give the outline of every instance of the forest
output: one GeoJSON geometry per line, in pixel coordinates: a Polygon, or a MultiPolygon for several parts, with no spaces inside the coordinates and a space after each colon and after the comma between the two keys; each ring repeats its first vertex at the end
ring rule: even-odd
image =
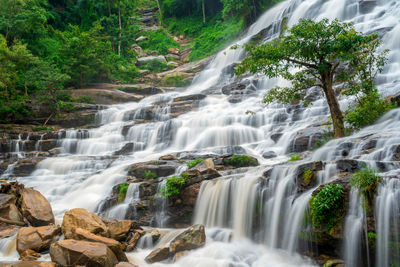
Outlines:
{"type": "MultiPolygon", "coordinates": [[[[49,0],[0,0],[0,60],[1,64],[0,83],[0,122],[16,121],[29,114],[29,105],[43,103],[56,112],[70,102],[77,101],[68,95],[64,89],[81,88],[92,82],[112,82],[133,83],[140,73],[136,65],[137,53],[132,47],[136,44],[136,38],[145,35],[149,39],[140,46],[147,51],[155,51],[159,54],[165,54],[169,48],[179,46],[170,34],[183,35],[191,40],[189,45],[192,49],[189,59],[195,61],[211,55],[225,46],[242,32],[244,28],[254,21],[261,12],[278,0],[223,0],[219,1],[209,0],[160,0],[156,1],[146,0],[129,1],[125,0],[65,0],[61,1],[49,0]],[[143,30],[143,24],[137,19],[141,9],[159,6],[159,23],[161,27],[154,30],[143,30]]],[[[79,99],[80,103],[86,99],[79,99]]]]}

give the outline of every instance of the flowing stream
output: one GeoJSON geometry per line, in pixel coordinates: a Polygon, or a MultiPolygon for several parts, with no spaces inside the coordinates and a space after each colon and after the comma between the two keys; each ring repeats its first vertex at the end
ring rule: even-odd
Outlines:
{"type": "MultiPolygon", "coordinates": [[[[273,104],[266,106],[261,102],[262,96],[275,85],[286,85],[285,81],[277,79],[267,79],[261,75],[248,76],[241,81],[247,86],[240,102],[230,101],[229,97],[220,93],[221,87],[234,81],[234,77],[226,68],[240,61],[244,55],[242,48],[234,50],[228,48],[216,55],[206,68],[198,74],[192,84],[182,92],[173,92],[150,96],[137,103],[114,105],[97,113],[98,127],[89,130],[69,129],[57,140],[66,153],[40,162],[31,176],[18,178],[19,182],[37,189],[50,201],[57,220],[61,221],[65,211],[78,207],[95,211],[103,199],[110,194],[113,186],[124,181],[127,173],[127,167],[134,163],[157,159],[170,153],[185,151],[196,151],[200,153],[217,153],[238,145],[261,162],[261,166],[227,174],[217,179],[203,182],[196,204],[194,222],[207,225],[207,245],[180,258],[173,266],[315,266],[312,261],[297,254],[301,249],[300,234],[308,231],[305,216],[313,188],[298,193],[296,179],[300,163],[280,164],[288,161],[287,153],[295,150],[294,140],[300,132],[325,129],[323,123],[328,121],[329,111],[319,89],[311,88],[308,93],[314,103],[308,107],[273,104]],[[137,123],[136,119],[145,117],[149,107],[153,107],[154,103],[171,103],[175,97],[203,93],[208,96],[200,101],[198,109],[173,117],[169,106],[158,105],[149,123],[137,123]],[[133,142],[132,152],[123,156],[115,156],[114,152],[133,142]],[[269,171],[269,179],[262,178],[264,171],[269,171]],[[277,155],[267,159],[262,156],[267,153],[277,155]]],[[[324,160],[324,168],[316,173],[319,185],[331,181],[338,172],[335,161],[346,157],[359,160],[382,171],[383,182],[380,184],[376,201],[376,260],[371,263],[362,258],[363,253],[357,247],[366,242],[366,236],[360,226],[365,219],[358,195],[352,191],[350,205],[346,220],[343,258],[348,266],[371,266],[388,267],[400,258],[398,234],[399,225],[400,207],[400,165],[393,157],[400,142],[400,108],[388,113],[375,124],[347,137],[329,142],[319,149],[305,155],[301,163],[324,160]],[[364,147],[372,142],[373,151],[365,152],[364,147]]],[[[357,30],[368,33],[377,31],[383,39],[383,49],[390,49],[389,60],[384,71],[378,78],[379,90],[385,97],[400,92],[400,1],[394,0],[364,1],[354,0],[288,0],[277,5],[261,16],[236,43],[240,45],[245,43],[262,30],[266,29],[265,42],[280,34],[283,23],[292,26],[302,18],[311,18],[317,20],[325,18],[353,21],[357,30]]],[[[130,184],[125,202],[109,210],[107,215],[120,219],[125,218],[129,204],[140,200],[138,189],[139,184],[130,184]]],[[[0,241],[1,259],[16,260],[16,255],[10,248],[13,238],[0,241]]],[[[138,251],[129,255],[130,259],[141,266],[147,266],[143,259],[152,249],[143,244],[138,251]]],[[[153,226],[162,227],[167,216],[165,203],[161,201],[153,226]]],[[[23,139],[14,144],[18,157],[23,157],[23,139]]],[[[340,99],[343,109],[349,104],[349,100],[340,99]]],[[[12,171],[11,165],[2,178],[7,178],[12,171]]],[[[310,137],[309,151],[313,147],[310,137]]],[[[158,263],[151,266],[168,266],[158,263]]]]}

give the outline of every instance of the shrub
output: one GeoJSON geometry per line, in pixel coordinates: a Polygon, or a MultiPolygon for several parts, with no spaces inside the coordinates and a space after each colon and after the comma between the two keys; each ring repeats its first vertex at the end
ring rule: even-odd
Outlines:
{"type": "Polygon", "coordinates": [[[121,184],[119,188],[118,201],[118,203],[120,203],[124,201],[126,196],[127,191],[129,187],[129,185],[127,184],[121,184]]]}
{"type": "Polygon", "coordinates": [[[257,166],[258,164],[257,160],[249,156],[245,155],[239,155],[235,154],[229,159],[224,161],[227,163],[235,167],[242,167],[253,166],[257,166]]]}
{"type": "Polygon", "coordinates": [[[189,85],[191,81],[187,80],[185,82],[184,77],[185,79],[184,75],[172,75],[174,76],[169,76],[164,78],[163,83],[165,86],[178,87],[184,87],[189,85]]]}
{"type": "Polygon", "coordinates": [[[42,131],[50,131],[54,129],[52,127],[42,126],[36,126],[31,129],[35,132],[42,131]]]}
{"type": "Polygon", "coordinates": [[[329,184],[323,188],[320,192],[311,198],[309,202],[311,218],[313,226],[316,227],[320,227],[324,226],[328,231],[334,227],[342,216],[342,212],[340,211],[344,205],[344,189],[342,185],[336,184],[329,184]]]}
{"type": "Polygon", "coordinates": [[[364,168],[352,174],[352,178],[351,182],[354,187],[358,188],[365,199],[366,208],[372,208],[375,195],[378,185],[380,181],[380,177],[377,174],[376,170],[368,168],[364,168]]]}
{"type": "Polygon", "coordinates": [[[144,177],[147,179],[156,179],[158,177],[157,174],[149,170],[144,172],[144,177]]]}
{"type": "Polygon", "coordinates": [[[302,160],[301,156],[297,155],[292,156],[289,160],[290,161],[295,161],[302,160]]]}
{"type": "Polygon", "coordinates": [[[311,184],[310,183],[314,177],[314,171],[312,170],[308,170],[308,169],[304,171],[303,175],[303,179],[307,184],[311,184]]]}
{"type": "Polygon", "coordinates": [[[351,125],[353,129],[359,129],[365,126],[371,125],[384,114],[388,111],[396,107],[397,105],[387,100],[381,98],[377,91],[375,91],[361,97],[358,103],[352,106],[345,112],[344,116],[345,122],[351,125]]]}
{"type": "Polygon", "coordinates": [[[188,168],[190,169],[196,166],[205,160],[206,159],[200,158],[193,160],[187,163],[188,168]]]}
{"type": "Polygon", "coordinates": [[[148,40],[144,40],[140,42],[140,46],[145,50],[150,52],[152,51],[156,51],[159,55],[164,55],[168,54],[168,49],[171,48],[178,48],[179,44],[170,36],[166,30],[160,29],[161,30],[153,31],[149,31],[145,34],[148,38],[148,40]]]}
{"type": "Polygon", "coordinates": [[[180,193],[180,191],[186,182],[186,180],[184,177],[180,176],[173,176],[166,179],[166,185],[160,190],[160,194],[164,197],[169,197],[173,196],[181,194],[180,193]]]}
{"type": "Polygon", "coordinates": [[[149,70],[149,71],[158,73],[161,72],[168,70],[168,68],[167,64],[158,59],[154,59],[143,63],[141,63],[139,68],[149,70]]]}

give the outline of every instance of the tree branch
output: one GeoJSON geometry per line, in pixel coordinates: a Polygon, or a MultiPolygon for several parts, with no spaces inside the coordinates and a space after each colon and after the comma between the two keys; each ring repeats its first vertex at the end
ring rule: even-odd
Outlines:
{"type": "Polygon", "coordinates": [[[298,60],[287,57],[282,58],[287,61],[301,65],[307,67],[315,69],[318,69],[318,66],[317,65],[304,62],[298,61],[298,60]]]}

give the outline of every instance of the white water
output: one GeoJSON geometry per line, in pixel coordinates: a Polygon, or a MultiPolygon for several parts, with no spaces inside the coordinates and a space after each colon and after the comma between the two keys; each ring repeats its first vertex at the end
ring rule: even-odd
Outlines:
{"type": "MultiPolygon", "coordinates": [[[[210,95],[200,102],[200,108],[171,119],[168,104],[153,110],[152,123],[140,124],[138,120],[144,118],[154,102],[171,101],[174,97],[201,92],[212,87],[218,88],[232,80],[231,75],[225,75],[223,71],[225,67],[237,62],[243,57],[243,51],[227,49],[217,54],[207,68],[198,75],[191,86],[181,93],[170,93],[148,97],[140,102],[113,106],[98,113],[97,120],[100,126],[89,130],[67,130],[66,135],[59,143],[65,150],[66,154],[42,161],[32,175],[18,180],[41,191],[50,201],[58,220],[62,219],[63,213],[68,209],[80,207],[95,211],[100,202],[109,195],[113,186],[124,181],[127,167],[132,163],[155,159],[170,152],[198,150],[204,153],[240,144],[249,153],[259,158],[263,166],[244,173],[230,174],[203,184],[196,208],[195,221],[222,230],[231,228],[234,242],[228,243],[229,238],[208,242],[207,246],[184,257],[177,262],[175,266],[227,266],[280,266],[311,265],[295,254],[299,245],[298,236],[303,227],[303,217],[312,191],[297,194],[295,180],[296,164],[275,167],[267,181],[260,179],[264,171],[273,165],[288,160],[286,154],[296,133],[311,126],[317,126],[328,120],[328,110],[324,99],[315,100],[310,107],[289,108],[276,104],[265,106],[261,102],[262,95],[273,86],[286,84],[281,80],[269,80],[257,75],[247,78],[257,91],[239,103],[231,104],[225,95],[210,95]],[[111,155],[132,141],[135,145],[132,153],[117,158],[111,155]],[[267,160],[261,158],[262,153],[274,151],[279,157],[267,160]],[[271,137],[278,133],[283,134],[276,144],[271,137]],[[130,127],[126,135],[122,135],[124,127],[130,127]],[[257,221],[252,217],[257,212],[257,221]],[[252,232],[255,224],[257,232],[252,232]]],[[[247,43],[251,36],[270,26],[269,39],[279,34],[282,18],[288,18],[288,26],[294,25],[300,18],[321,19],[327,17],[353,21],[358,30],[366,32],[387,30],[383,36],[384,48],[391,49],[387,66],[378,80],[380,92],[386,96],[400,91],[398,78],[400,74],[400,1],[380,0],[374,8],[365,13],[357,0],[289,0],[278,5],[264,14],[237,44],[247,43]]],[[[399,168],[392,162],[393,146],[400,144],[400,110],[394,110],[375,125],[367,128],[349,137],[330,142],[310,156],[310,160],[334,160],[343,158],[342,143],[355,143],[348,153],[349,157],[365,160],[371,165],[376,165],[375,161],[390,162],[387,167],[393,171],[399,168]],[[365,155],[361,147],[374,138],[379,139],[374,152],[365,155]]],[[[377,200],[377,266],[389,266],[391,260],[400,254],[390,249],[390,227],[397,226],[399,214],[397,203],[400,190],[397,179],[389,179],[380,187],[377,200]]],[[[133,193],[123,204],[109,211],[109,215],[122,219],[126,214],[126,207],[137,200],[133,193]]],[[[324,171],[317,173],[319,184],[329,181],[337,171],[334,164],[327,164],[324,171]]],[[[154,224],[162,227],[166,209],[161,205],[154,224]]],[[[341,105],[346,108],[348,101],[341,99],[341,105]]],[[[21,151],[19,143],[16,152],[21,151]]]]}

